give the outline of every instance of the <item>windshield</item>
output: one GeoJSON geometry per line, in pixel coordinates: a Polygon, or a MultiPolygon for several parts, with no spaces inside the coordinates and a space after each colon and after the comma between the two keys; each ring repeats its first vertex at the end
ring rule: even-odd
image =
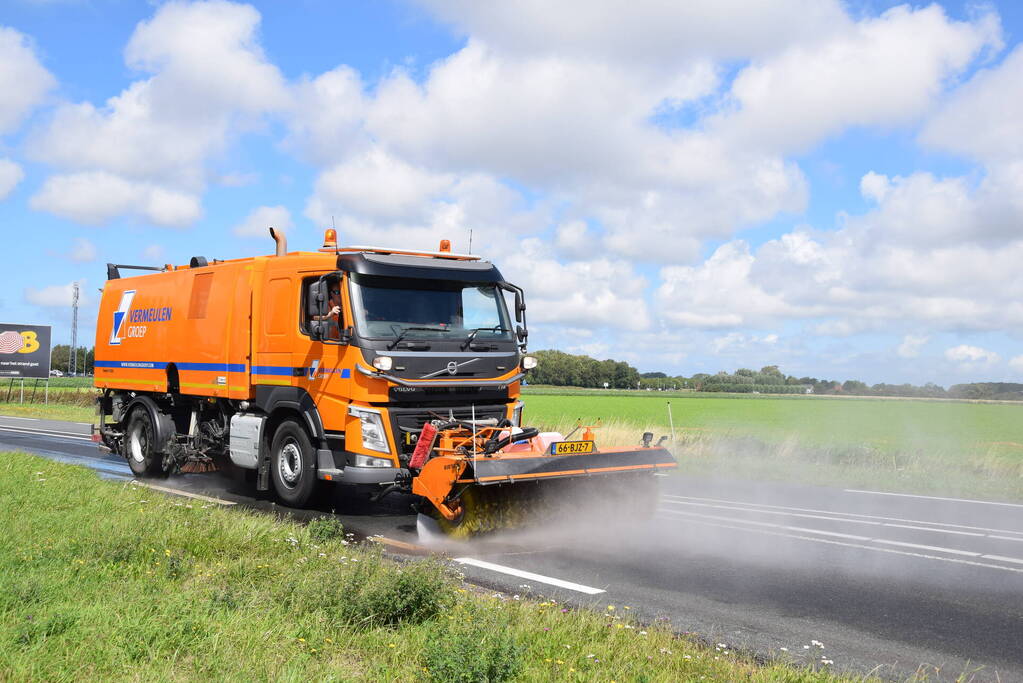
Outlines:
{"type": "Polygon", "coordinates": [[[493,283],[467,283],[353,275],[351,279],[351,290],[355,320],[360,336],[372,338],[430,339],[462,341],[471,336],[473,341],[512,341],[511,328],[503,298],[498,288],[493,283]]]}

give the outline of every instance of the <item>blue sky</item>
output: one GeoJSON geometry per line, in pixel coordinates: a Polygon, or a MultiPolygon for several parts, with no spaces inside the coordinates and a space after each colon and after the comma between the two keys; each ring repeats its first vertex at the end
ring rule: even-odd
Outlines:
{"type": "Polygon", "coordinates": [[[86,296],[80,336],[89,340],[105,263],[184,263],[194,254],[225,258],[271,252],[266,225],[287,227],[292,248],[313,249],[333,217],[344,243],[433,248],[442,237],[487,256],[530,295],[531,345],[628,360],[639,368],[687,374],[777,364],[789,374],[895,382],[1023,381],[1023,280],[1017,274],[1023,248],[1023,11],[1017,3],[909,5],[819,0],[686,4],[648,0],[629,3],[523,1],[513,6],[457,0],[374,2],[130,2],[126,0],[10,0],[0,13],[0,117],[0,223],[8,245],[0,320],[54,325],[57,343],[69,339],[69,289],[78,280],[86,296]]]}

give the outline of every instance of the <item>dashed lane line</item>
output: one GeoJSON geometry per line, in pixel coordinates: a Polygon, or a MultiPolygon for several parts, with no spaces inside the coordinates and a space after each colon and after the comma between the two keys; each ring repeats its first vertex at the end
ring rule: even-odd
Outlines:
{"type": "MultiPolygon", "coordinates": [[[[664,495],[662,502],[680,505],[684,504],[760,513],[765,514],[790,514],[786,512],[770,512],[770,510],[793,511],[801,513],[821,513],[832,517],[820,517],[826,519],[830,518],[851,523],[860,523],[857,518],[868,520],[884,520],[880,522],[864,521],[864,523],[881,526],[898,526],[892,522],[909,523],[943,528],[933,530],[940,531],[947,529],[958,529],[981,532],[990,537],[988,533],[1018,535],[1023,541],[1023,531],[990,528],[921,520],[818,509],[775,505],[712,498],[672,495],[664,495]],[[743,507],[732,507],[715,505],[711,503],[726,503],[743,507]],[[696,503],[691,501],[707,501],[704,503],[696,503]]],[[[990,536],[994,538],[1004,538],[1000,536],[990,536]]]]}
{"type": "MultiPolygon", "coordinates": [[[[1023,574],[1023,568],[1009,567],[971,560],[943,557],[889,548],[881,548],[864,544],[818,538],[785,533],[711,522],[700,520],[693,520],[696,524],[732,530],[752,532],[845,547],[863,549],[871,551],[940,561],[971,566],[975,566],[1023,574]]],[[[1023,564],[1023,560],[995,555],[983,555],[982,558],[1023,564]]]]}
{"type": "Polygon", "coordinates": [[[898,493],[851,489],[845,489],[842,491],[850,493],[885,496],[892,496],[941,501],[966,503],[1019,508],[1023,508],[1023,504],[957,498],[898,493]]]}
{"type": "Polygon", "coordinates": [[[803,540],[865,548],[881,552],[889,552],[951,562],[963,563],[1023,573],[1023,569],[1019,569],[980,562],[959,560],[951,558],[911,552],[880,548],[864,543],[874,543],[955,555],[966,557],[1023,564],[1023,559],[951,548],[898,541],[887,539],[865,537],[806,528],[789,526],[729,517],[710,515],[659,508],[659,512],[666,513],[691,519],[695,523],[763,534],[786,536],[803,540]],[[835,536],[864,542],[859,544],[853,544],[820,538],[820,536],[835,536]],[[786,530],[814,534],[814,536],[784,533],[786,530]],[[727,525],[705,520],[716,520],[735,523],[727,525]],[[769,531],[769,527],[783,531],[769,531]]]}
{"type": "Polygon", "coordinates": [[[560,579],[546,576],[469,557],[453,558],[459,564],[468,565],[536,582],[554,586],[590,595],[605,594],[605,590],[584,585],[560,579]]]}

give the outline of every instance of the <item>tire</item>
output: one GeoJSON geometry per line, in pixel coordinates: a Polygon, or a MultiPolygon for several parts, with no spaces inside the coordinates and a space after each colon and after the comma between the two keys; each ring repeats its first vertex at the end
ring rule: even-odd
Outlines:
{"type": "Polygon", "coordinates": [[[130,468],[137,477],[146,477],[163,475],[163,454],[156,446],[156,429],[149,411],[145,407],[139,406],[133,410],[129,417],[125,433],[123,449],[130,468]]]}
{"type": "Polygon", "coordinates": [[[306,507],[315,494],[317,487],[315,451],[305,429],[297,422],[289,419],[282,422],[278,427],[274,435],[271,447],[271,474],[275,491],[282,502],[292,507],[306,507]]]}

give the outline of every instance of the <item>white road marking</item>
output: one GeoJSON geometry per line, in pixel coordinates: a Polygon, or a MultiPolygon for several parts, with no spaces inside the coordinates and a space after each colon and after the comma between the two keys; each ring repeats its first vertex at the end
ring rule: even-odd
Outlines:
{"type": "Polygon", "coordinates": [[[988,537],[993,539],[1013,541],[1019,542],[1023,542],[1023,538],[1019,537],[1011,537],[996,535],[989,535],[988,537]]]}
{"type": "Polygon", "coordinates": [[[0,426],[0,431],[23,434],[26,435],[47,436],[86,441],[91,441],[91,436],[84,435],[79,433],[63,432],[52,430],[25,428],[20,428],[0,426]]]}
{"type": "Polygon", "coordinates": [[[983,533],[945,529],[938,529],[930,527],[924,527],[913,525],[886,523],[882,525],[888,527],[901,528],[936,532],[977,537],[984,537],[989,535],[983,533]]]}
{"type": "MultiPolygon", "coordinates": [[[[748,526],[734,526],[702,521],[706,519],[719,520],[757,527],[767,527],[817,535],[833,536],[866,542],[910,548],[963,556],[984,558],[1023,564],[1023,559],[987,554],[944,547],[912,543],[879,538],[873,538],[792,526],[788,526],[742,519],[659,508],[659,512],[696,519],[692,520],[696,523],[752,532],[786,536],[825,543],[837,543],[844,546],[849,544],[812,537],[765,530],[748,526]]],[[[892,551],[867,545],[851,544],[851,547],[862,547],[880,551],[893,552],[949,561],[957,561],[949,558],[898,551],[892,551]]],[[[980,566],[996,566],[980,563],[980,566]]]]}
{"type": "Polygon", "coordinates": [[[453,558],[456,562],[525,579],[592,595],[604,593],[605,590],[538,574],[480,560],[469,557],[453,558]]]}
{"type": "Polygon", "coordinates": [[[978,557],[982,554],[978,552],[967,551],[937,546],[933,546],[900,541],[895,540],[874,538],[871,542],[925,550],[933,551],[972,557],[978,557]]]}
{"type": "Polygon", "coordinates": [[[983,532],[993,532],[999,534],[1018,534],[1023,540],[1023,531],[990,528],[911,519],[900,518],[845,512],[796,507],[784,506],[709,498],[685,496],[667,494],[662,497],[668,499],[678,499],[666,501],[676,503],[685,500],[695,500],[746,506],[737,508],[725,508],[761,513],[768,512],[760,508],[768,508],[776,510],[793,510],[803,512],[814,512],[835,515],[841,515],[845,517],[884,520],[895,522],[903,522],[983,532]]]}
{"type": "Polygon", "coordinates": [[[663,473],[654,473],[654,476],[661,477],[666,477],[670,476],[670,475],[663,473]]]}
{"type": "Polygon", "coordinates": [[[146,487],[155,490],[175,495],[201,500],[227,506],[232,506],[237,504],[236,502],[184,491],[168,487],[161,486],[133,479],[132,484],[146,487]]]}
{"type": "Polygon", "coordinates": [[[1023,508],[1023,504],[1010,503],[946,497],[931,496],[912,494],[870,491],[868,490],[844,489],[844,492],[853,493],[875,495],[904,497],[922,499],[945,501],[999,506],[1023,508]]]}
{"type": "Polygon", "coordinates": [[[783,527],[783,528],[800,532],[811,533],[844,538],[855,540],[870,540],[869,537],[833,532],[818,530],[814,529],[790,526],[783,527]]]}
{"type": "Polygon", "coordinates": [[[751,509],[749,508],[683,501],[669,500],[665,500],[661,502],[677,505],[684,505],[732,510],[750,512],[756,512],[760,514],[770,514],[794,517],[808,518],[879,526],[883,523],[874,521],[850,519],[840,517],[780,511],[751,509]]]}
{"type": "Polygon", "coordinates": [[[14,416],[0,415],[0,419],[4,419],[30,421],[41,421],[36,418],[32,418],[20,417],[14,416]]]}
{"type": "MultiPolygon", "coordinates": [[[[750,531],[770,535],[797,539],[832,545],[869,550],[869,551],[922,558],[959,564],[995,569],[1023,574],[1023,569],[969,560],[929,555],[925,554],[866,545],[811,537],[772,531],[767,531],[710,522],[695,520],[695,523],[720,528],[743,531],[750,531]]],[[[1023,563],[1023,560],[990,555],[985,555],[984,558],[1023,563]]]]}

